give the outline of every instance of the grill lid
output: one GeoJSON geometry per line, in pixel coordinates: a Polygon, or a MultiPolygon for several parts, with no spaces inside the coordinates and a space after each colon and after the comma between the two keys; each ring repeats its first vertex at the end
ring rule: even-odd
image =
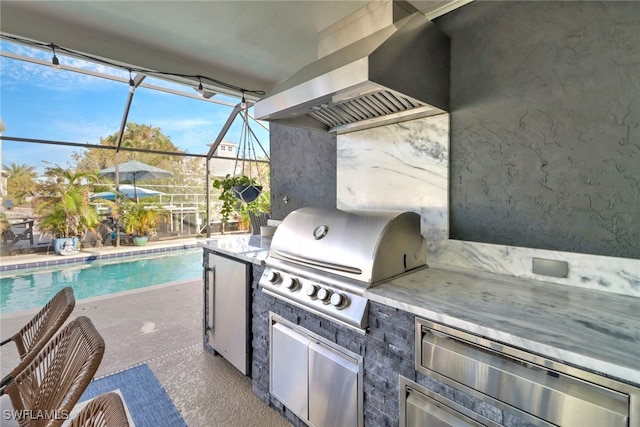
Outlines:
{"type": "Polygon", "coordinates": [[[413,212],[363,211],[346,211],[335,209],[313,208],[302,208],[289,213],[277,229],[272,241],[269,257],[320,270],[370,284],[375,283],[422,266],[426,265],[426,242],[420,231],[420,216],[413,212]]]}

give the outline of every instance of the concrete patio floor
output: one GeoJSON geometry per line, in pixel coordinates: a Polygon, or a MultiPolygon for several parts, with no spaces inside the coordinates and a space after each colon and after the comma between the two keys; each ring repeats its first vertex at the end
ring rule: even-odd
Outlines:
{"type": "MultiPolygon", "coordinates": [[[[244,427],[257,426],[289,426],[288,422],[259,400],[251,391],[251,381],[220,356],[213,356],[202,348],[202,280],[178,282],[105,296],[78,300],[71,318],[83,315],[88,316],[103,336],[106,346],[105,354],[96,376],[101,377],[143,363],[147,363],[163,386],[188,425],[193,427],[218,426],[244,427]]],[[[30,320],[36,309],[1,316],[0,334],[3,339],[9,336],[30,320]]],[[[1,371],[3,375],[15,365],[18,360],[14,345],[10,344],[0,349],[1,371]]]]}

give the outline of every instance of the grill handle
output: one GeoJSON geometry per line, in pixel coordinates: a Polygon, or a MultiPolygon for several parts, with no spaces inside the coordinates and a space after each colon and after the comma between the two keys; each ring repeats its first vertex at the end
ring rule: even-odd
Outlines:
{"type": "Polygon", "coordinates": [[[205,330],[213,332],[214,331],[215,303],[215,267],[205,267],[204,274],[207,275],[209,280],[205,281],[208,283],[209,301],[207,317],[209,322],[205,318],[205,330]]]}
{"type": "Polygon", "coordinates": [[[277,250],[276,252],[278,256],[295,262],[309,266],[316,267],[321,267],[333,270],[345,272],[353,274],[362,274],[362,270],[358,268],[344,265],[326,262],[325,261],[315,260],[298,256],[291,253],[280,250],[277,250]]]}

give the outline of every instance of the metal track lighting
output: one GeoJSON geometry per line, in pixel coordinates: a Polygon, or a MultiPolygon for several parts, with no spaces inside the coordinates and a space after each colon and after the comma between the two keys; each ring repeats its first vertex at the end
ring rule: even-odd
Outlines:
{"type": "Polygon", "coordinates": [[[57,72],[61,71],[61,67],[58,59],[55,52],[55,48],[56,46],[52,44],[51,46],[53,53],[52,61],[52,65],[53,69],[57,72]]]}
{"type": "Polygon", "coordinates": [[[129,91],[130,93],[134,93],[136,88],[135,89],[135,84],[132,78],[131,74],[131,70],[129,70],[129,77],[130,75],[129,84],[129,91]]]}
{"type": "Polygon", "coordinates": [[[242,94],[241,107],[244,111],[245,110],[247,109],[247,105],[244,93],[246,92],[243,89],[241,92],[242,94]]]}
{"type": "Polygon", "coordinates": [[[198,91],[197,89],[198,94],[200,97],[204,97],[204,91],[202,83],[201,78],[202,77],[198,76],[199,82],[198,91]]]}

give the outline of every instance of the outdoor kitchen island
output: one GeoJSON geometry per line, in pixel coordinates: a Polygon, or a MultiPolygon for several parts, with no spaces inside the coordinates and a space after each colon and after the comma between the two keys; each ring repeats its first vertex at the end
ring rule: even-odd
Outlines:
{"type": "MultiPolygon", "coordinates": [[[[481,415],[481,420],[504,426],[546,425],[527,412],[528,408],[514,409],[494,399],[487,399],[471,387],[459,385],[438,374],[430,375],[426,369],[416,367],[416,357],[421,355],[416,319],[429,321],[477,336],[491,343],[500,343],[551,362],[554,369],[558,363],[580,371],[623,384],[624,393],[612,392],[616,410],[613,417],[629,417],[628,426],[639,426],[638,387],[640,383],[640,319],[640,299],[632,297],[565,286],[468,269],[431,265],[365,290],[364,296],[369,299],[368,328],[364,334],[266,294],[258,285],[269,249],[269,240],[258,236],[233,237],[235,244],[226,245],[221,241],[202,244],[204,251],[222,253],[252,264],[251,306],[252,380],[254,393],[295,425],[305,425],[298,417],[270,393],[270,317],[274,315],[309,331],[315,336],[332,342],[363,358],[363,380],[362,419],[365,426],[401,426],[401,417],[405,417],[400,390],[401,377],[417,384],[450,401],[481,415]]],[[[555,371],[546,375],[547,380],[558,375],[555,371]]],[[[324,405],[319,400],[308,405],[324,405]]],[[[529,363],[527,358],[521,365],[526,367],[529,363]]],[[[561,367],[560,376],[567,370],[561,367]]]]}

